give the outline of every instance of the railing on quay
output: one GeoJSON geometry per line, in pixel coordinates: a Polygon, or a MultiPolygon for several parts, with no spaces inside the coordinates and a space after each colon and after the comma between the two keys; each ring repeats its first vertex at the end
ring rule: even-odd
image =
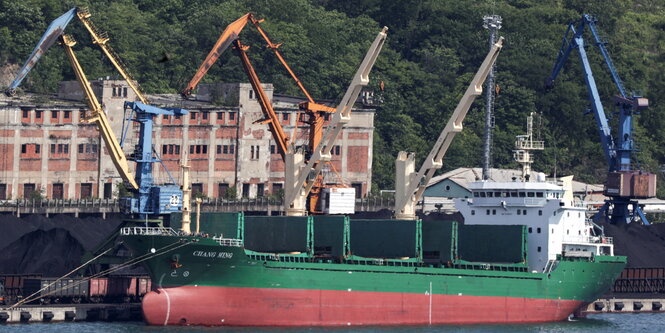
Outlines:
{"type": "MultiPolygon", "coordinates": [[[[102,214],[104,218],[106,213],[123,213],[119,199],[45,199],[41,200],[35,199],[16,199],[14,200],[0,200],[0,213],[11,213],[18,216],[22,214],[40,214],[48,216],[52,214],[72,214],[76,216],[80,214],[102,214]]],[[[284,212],[282,197],[266,197],[230,199],[210,198],[202,198],[201,212],[229,212],[246,211],[261,212],[271,216],[275,212],[284,212]]],[[[355,208],[356,212],[372,212],[387,209],[393,209],[395,199],[391,196],[369,196],[356,199],[355,208]]],[[[193,200],[192,207],[197,206],[193,200]]]]}

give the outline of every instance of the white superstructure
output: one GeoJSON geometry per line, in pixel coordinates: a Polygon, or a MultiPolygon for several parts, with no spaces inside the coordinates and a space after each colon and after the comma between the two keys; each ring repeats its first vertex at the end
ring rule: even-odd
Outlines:
{"type": "MultiPolygon", "coordinates": [[[[574,200],[572,193],[572,176],[564,177],[557,181],[547,181],[544,174],[537,174],[530,178],[526,172],[522,179],[509,182],[479,181],[470,183],[469,187],[472,192],[471,198],[455,199],[456,207],[464,217],[466,225],[523,225],[527,227],[527,257],[529,269],[533,271],[551,270],[558,256],[577,257],[590,257],[594,255],[613,255],[612,238],[596,235],[591,222],[586,216],[586,206],[583,202],[574,200]],[[534,177],[536,181],[528,181],[534,177]]],[[[519,162],[532,164],[532,157],[519,162]]],[[[520,139],[516,144],[519,150],[520,139]]],[[[529,115],[529,125],[532,120],[529,115]]],[[[531,132],[529,127],[529,138],[531,132]]]]}

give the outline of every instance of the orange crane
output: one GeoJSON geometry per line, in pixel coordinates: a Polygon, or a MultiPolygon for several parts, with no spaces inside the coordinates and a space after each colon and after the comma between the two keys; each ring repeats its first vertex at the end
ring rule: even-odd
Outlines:
{"type": "MultiPolygon", "coordinates": [[[[282,44],[274,44],[259,24],[264,21],[257,19],[250,12],[227,26],[220,36],[210,52],[186,87],[181,93],[185,98],[189,96],[210,68],[232,43],[238,52],[245,71],[256,94],[265,118],[262,123],[268,124],[279,152],[283,160],[291,145],[289,137],[284,131],[276,114],[262,87],[259,79],[250,62],[246,52],[249,47],[242,44],[239,39],[239,35],[245,26],[251,22],[267,43],[267,47],[271,49],[305,96],[307,101],[300,103],[299,108],[308,116],[305,121],[309,126],[308,148],[311,153],[319,144],[323,136],[323,131],[326,115],[335,113],[336,109],[315,102],[300,80],[286,62],[278,49],[282,44]]],[[[318,174],[310,192],[309,201],[309,213],[320,213],[319,204],[322,189],[332,185],[325,185],[322,174],[318,174]]],[[[332,187],[346,187],[340,184],[332,187]]],[[[291,137],[295,136],[296,127],[291,137]]]]}

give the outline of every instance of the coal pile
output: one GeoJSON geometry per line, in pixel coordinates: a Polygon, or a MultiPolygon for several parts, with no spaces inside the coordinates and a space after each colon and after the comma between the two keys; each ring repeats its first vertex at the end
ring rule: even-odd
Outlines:
{"type": "Polygon", "coordinates": [[[646,226],[638,223],[622,224],[614,224],[604,223],[600,225],[604,228],[606,236],[613,237],[614,245],[614,250],[616,255],[623,255],[628,257],[627,268],[642,268],[665,267],[665,224],[661,223],[646,226]]]}
{"type": "Polygon", "coordinates": [[[86,251],[94,249],[111,236],[122,221],[118,218],[110,218],[104,219],[92,217],[84,218],[75,218],[71,216],[58,215],[47,218],[41,215],[26,215],[20,218],[10,215],[0,215],[0,270],[0,274],[39,274],[49,277],[58,277],[72,270],[81,264],[81,257],[86,251]]]}

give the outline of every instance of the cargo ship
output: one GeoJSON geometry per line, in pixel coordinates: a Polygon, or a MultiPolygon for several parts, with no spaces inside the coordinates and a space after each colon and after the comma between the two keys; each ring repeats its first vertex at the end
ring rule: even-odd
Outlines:
{"type": "MultiPolygon", "coordinates": [[[[268,217],[264,216],[245,216],[241,213],[217,213],[202,216],[202,227],[208,235],[183,235],[171,228],[132,227],[120,230],[124,241],[144,263],[153,281],[153,290],[145,296],[142,305],[146,323],[155,325],[308,326],[395,325],[538,322],[564,320],[609,289],[626,264],[626,257],[614,255],[612,238],[596,234],[582,204],[573,200],[567,189],[572,177],[554,183],[537,174],[532,181],[495,182],[479,181],[471,184],[472,196],[455,201],[465,222],[409,220],[355,220],[345,216],[268,217]]],[[[177,229],[179,219],[173,218],[171,226],[177,229]]]]}

